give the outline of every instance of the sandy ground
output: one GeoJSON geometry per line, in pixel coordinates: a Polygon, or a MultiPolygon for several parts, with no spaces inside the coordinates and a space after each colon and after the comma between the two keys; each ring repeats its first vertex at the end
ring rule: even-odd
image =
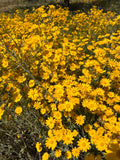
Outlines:
{"type": "MultiPolygon", "coordinates": [[[[23,0],[0,0],[0,12],[7,11],[8,11],[17,7],[23,7],[27,6],[27,7],[40,5],[41,4],[40,1],[37,3],[32,3],[25,1],[27,2],[24,1],[23,3],[23,0]]],[[[41,0],[43,1],[45,0],[41,0]]]]}
{"type": "Polygon", "coordinates": [[[12,9],[17,6],[21,5],[21,4],[20,0],[0,0],[0,11],[6,11],[12,9]]]}
{"type": "MultiPolygon", "coordinates": [[[[27,7],[31,6],[35,6],[42,5],[42,3],[45,4],[45,3],[48,4],[49,2],[58,3],[56,2],[60,3],[58,2],[62,1],[64,0],[38,0],[37,4],[36,2],[35,4],[34,1],[31,3],[27,1],[31,1],[29,0],[24,1],[26,0],[0,0],[0,12],[12,10],[11,9],[21,6],[19,7],[23,7],[27,6],[27,7]]],[[[92,1],[92,2],[97,0],[71,0],[70,1],[70,3],[83,2],[90,3],[92,1]]]]}
{"type": "MultiPolygon", "coordinates": [[[[37,0],[37,3],[35,2],[36,0],[0,0],[0,12],[9,11],[15,8],[22,7],[26,7],[37,6],[55,3],[59,3],[61,1],[65,1],[63,0],[37,0]],[[31,1],[33,2],[30,2],[31,1]]],[[[118,13],[120,13],[120,0],[113,0],[115,1],[110,0],[110,4],[109,1],[104,6],[104,8],[107,8],[109,10],[114,11],[118,13]]],[[[72,5],[76,3],[82,2],[80,3],[86,2],[87,4],[91,4],[89,3],[97,1],[101,1],[103,0],[69,0],[72,5]]],[[[104,2],[104,0],[102,1],[104,2]]]]}

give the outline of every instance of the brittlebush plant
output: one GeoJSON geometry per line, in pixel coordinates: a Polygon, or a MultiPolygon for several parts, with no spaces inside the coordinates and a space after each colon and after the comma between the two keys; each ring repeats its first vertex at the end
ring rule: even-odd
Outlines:
{"type": "Polygon", "coordinates": [[[22,12],[18,10],[13,15],[9,14],[0,14],[0,95],[0,99],[1,139],[1,149],[3,159],[40,159],[44,160],[51,159],[79,159],[83,156],[85,160],[97,160],[102,158],[109,159],[113,156],[116,160],[120,158],[119,152],[120,150],[119,140],[120,134],[120,16],[114,13],[109,11],[105,14],[102,10],[98,10],[94,6],[87,14],[77,11],[74,15],[67,9],[63,9],[60,7],[56,8],[52,4],[47,7],[42,6],[37,9],[33,9],[32,13],[26,11],[22,12]]]}

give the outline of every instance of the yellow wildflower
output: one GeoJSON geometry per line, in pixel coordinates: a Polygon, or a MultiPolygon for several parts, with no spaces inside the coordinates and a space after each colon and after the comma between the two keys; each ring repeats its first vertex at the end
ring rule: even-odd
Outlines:
{"type": "Polygon", "coordinates": [[[58,142],[62,140],[63,137],[63,133],[61,129],[55,130],[57,129],[53,130],[54,136],[55,134],[56,141],[58,141],[58,142]]]}
{"type": "Polygon", "coordinates": [[[74,129],[72,133],[73,135],[73,137],[75,137],[80,133],[78,131],[74,129]]]}
{"type": "Polygon", "coordinates": [[[71,159],[72,155],[70,151],[66,151],[65,153],[65,157],[68,159],[71,159]]]}
{"type": "Polygon", "coordinates": [[[25,75],[21,76],[20,75],[17,79],[17,80],[19,83],[23,83],[26,79],[25,75]]]}
{"type": "Polygon", "coordinates": [[[62,115],[60,111],[54,111],[53,113],[53,117],[56,119],[61,119],[62,115]]]}
{"type": "Polygon", "coordinates": [[[61,156],[61,150],[60,149],[56,149],[55,154],[56,159],[57,158],[61,156]]]}
{"type": "Polygon", "coordinates": [[[35,81],[34,80],[30,80],[29,83],[29,87],[33,87],[35,85],[35,81]]]}
{"type": "Polygon", "coordinates": [[[54,136],[50,136],[52,137],[48,137],[45,143],[46,147],[48,147],[50,149],[54,150],[57,145],[57,144],[56,140],[54,136]]]}
{"type": "Polygon", "coordinates": [[[68,101],[67,100],[64,104],[65,111],[69,112],[73,110],[74,107],[72,103],[68,101]]]}
{"type": "Polygon", "coordinates": [[[17,115],[20,115],[22,111],[22,107],[18,106],[20,107],[16,107],[15,112],[17,115]]]}
{"type": "Polygon", "coordinates": [[[34,105],[33,105],[36,110],[40,109],[41,107],[41,102],[35,102],[34,105]]]}
{"type": "Polygon", "coordinates": [[[64,92],[64,89],[62,85],[57,85],[55,88],[55,90],[54,97],[58,100],[60,101],[62,96],[63,96],[64,92]]]}
{"type": "Polygon", "coordinates": [[[64,134],[63,139],[64,142],[63,143],[67,145],[70,144],[72,144],[74,139],[73,136],[72,132],[68,131],[64,134]]]}
{"type": "Polygon", "coordinates": [[[55,119],[54,121],[53,117],[49,117],[46,121],[46,125],[51,129],[53,128],[55,124],[55,119]]]}
{"type": "Polygon", "coordinates": [[[117,105],[113,105],[115,106],[113,107],[116,112],[120,113],[120,105],[116,104],[117,105]]]}
{"type": "Polygon", "coordinates": [[[5,110],[1,108],[0,109],[0,120],[5,110]]]}
{"type": "Polygon", "coordinates": [[[14,102],[19,102],[21,100],[22,96],[19,92],[16,97],[15,95],[14,102]]]}
{"type": "Polygon", "coordinates": [[[30,89],[28,93],[28,97],[32,99],[32,100],[36,100],[39,96],[38,90],[36,88],[34,89],[30,89]]]}
{"type": "Polygon", "coordinates": [[[80,150],[80,151],[85,152],[87,152],[90,148],[90,144],[89,140],[85,138],[80,138],[82,139],[78,139],[80,140],[76,142],[78,142],[78,146],[80,150]]]}
{"type": "Polygon", "coordinates": [[[104,87],[108,87],[112,84],[110,84],[111,80],[106,78],[103,78],[100,82],[100,84],[104,87]]]}
{"type": "Polygon", "coordinates": [[[102,136],[101,138],[96,139],[96,141],[94,142],[96,146],[96,148],[100,151],[106,151],[107,149],[107,145],[105,140],[102,136]]]}
{"type": "Polygon", "coordinates": [[[20,135],[18,133],[17,136],[18,140],[20,137],[20,135]]]}
{"type": "Polygon", "coordinates": [[[84,123],[85,116],[80,115],[76,117],[76,124],[81,125],[85,124],[84,123]]]}
{"type": "Polygon", "coordinates": [[[7,59],[3,59],[2,61],[2,65],[4,68],[8,67],[8,63],[7,59]]]}
{"type": "Polygon", "coordinates": [[[46,151],[42,156],[42,160],[48,160],[49,156],[49,155],[46,151]]]}
{"type": "Polygon", "coordinates": [[[37,142],[36,145],[37,152],[41,152],[42,150],[42,148],[41,143],[37,142]]]}
{"type": "Polygon", "coordinates": [[[40,110],[41,114],[45,115],[44,114],[46,113],[46,109],[45,108],[41,108],[40,110]]]}
{"type": "Polygon", "coordinates": [[[72,149],[72,155],[77,158],[79,157],[80,153],[80,149],[75,147],[72,149]]]}

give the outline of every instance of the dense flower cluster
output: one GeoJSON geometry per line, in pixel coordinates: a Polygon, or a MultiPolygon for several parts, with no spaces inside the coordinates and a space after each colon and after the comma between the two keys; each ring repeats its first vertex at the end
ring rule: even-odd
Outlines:
{"type": "Polygon", "coordinates": [[[76,158],[77,160],[82,153],[86,154],[85,159],[95,158],[100,159],[103,152],[105,152],[106,158],[109,159],[109,153],[113,153],[120,160],[120,155],[114,153],[120,151],[119,143],[120,129],[120,59],[120,16],[112,12],[103,13],[103,10],[97,10],[95,6],[88,14],[78,12],[72,16],[70,11],[51,5],[47,7],[43,6],[37,9],[33,9],[33,13],[25,12],[21,14],[18,10],[13,16],[2,14],[0,18],[0,41],[0,91],[1,95],[0,100],[0,119],[4,118],[7,113],[8,107],[10,113],[15,112],[20,118],[26,107],[30,109],[32,106],[37,112],[39,109],[39,123],[44,126],[46,126],[48,131],[46,135],[42,134],[42,132],[38,143],[36,141],[36,147],[37,151],[42,153],[42,159],[46,160],[50,157],[54,157],[58,158],[63,156],[67,159],[76,158]],[[117,150],[113,149],[114,143],[116,144],[117,150]]]}

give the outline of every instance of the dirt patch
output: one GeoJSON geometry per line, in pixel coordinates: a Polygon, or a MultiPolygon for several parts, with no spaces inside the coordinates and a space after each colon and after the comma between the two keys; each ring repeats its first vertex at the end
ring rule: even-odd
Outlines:
{"type": "Polygon", "coordinates": [[[5,11],[13,9],[15,7],[20,5],[20,1],[18,0],[0,0],[0,11],[5,11]]]}
{"type": "MultiPolygon", "coordinates": [[[[0,12],[9,11],[15,8],[22,7],[27,7],[25,6],[29,7],[41,5],[43,5],[43,2],[37,1],[37,2],[26,0],[28,1],[18,0],[0,0],[0,12]]],[[[45,2],[44,3],[45,5],[45,2]]]]}
{"type": "MultiPolygon", "coordinates": [[[[12,10],[12,9],[20,7],[26,7],[37,6],[49,4],[56,3],[60,3],[64,1],[65,0],[0,0],[0,10],[1,12],[6,11],[12,10]]],[[[80,3],[78,2],[83,3],[90,3],[98,0],[69,0],[71,4],[76,3],[80,3]]]]}
{"type": "MultiPolygon", "coordinates": [[[[120,0],[69,0],[70,2],[70,8],[72,8],[72,10],[78,10],[82,8],[83,11],[89,9],[91,7],[91,3],[96,2],[100,2],[99,7],[97,8],[102,9],[105,11],[110,10],[115,12],[119,14],[120,14],[120,0]]],[[[35,6],[33,7],[35,7],[43,5],[53,4],[62,2],[65,0],[0,0],[0,12],[9,11],[13,9],[21,7],[26,8],[27,6],[27,8],[35,6]]],[[[96,3],[95,5],[97,5],[96,3]]]]}

